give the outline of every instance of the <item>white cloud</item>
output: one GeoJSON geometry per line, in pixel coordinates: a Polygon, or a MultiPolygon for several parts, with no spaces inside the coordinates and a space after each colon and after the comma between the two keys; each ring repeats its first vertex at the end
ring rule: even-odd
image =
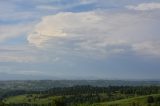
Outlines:
{"type": "MultiPolygon", "coordinates": [[[[83,35],[85,33],[91,34],[91,33],[91,29],[93,33],[95,31],[93,29],[96,29],[96,24],[99,24],[101,17],[97,16],[94,12],[74,13],[68,12],[66,13],[60,13],[56,15],[50,16],[48,16],[44,17],[40,23],[36,25],[34,31],[28,37],[28,41],[31,43],[36,44],[34,45],[39,46],[48,40],[55,37],[75,36],[79,35],[83,35]],[[82,32],[81,29],[82,29],[84,30],[82,32]],[[86,28],[84,29],[82,28],[86,28]]],[[[100,30],[99,28],[97,31],[100,30]]]]}
{"type": "Polygon", "coordinates": [[[80,0],[80,3],[83,4],[89,4],[97,2],[97,0],[80,0]]]}
{"type": "Polygon", "coordinates": [[[36,61],[34,57],[30,56],[25,56],[21,55],[23,56],[11,55],[5,55],[7,56],[4,55],[2,56],[0,56],[0,62],[18,62],[22,63],[23,61],[23,63],[36,61]]]}
{"type": "Polygon", "coordinates": [[[22,63],[35,62],[37,61],[37,57],[35,56],[34,55],[34,50],[33,50],[28,47],[24,45],[15,46],[1,45],[0,48],[0,52],[1,50],[0,55],[0,62],[15,62],[22,63]]]}
{"type": "MultiPolygon", "coordinates": [[[[139,45],[140,41],[142,43],[148,41],[152,42],[160,37],[158,35],[160,32],[156,29],[160,24],[157,17],[157,14],[153,13],[149,15],[145,13],[140,14],[123,12],[117,13],[102,12],[96,11],[89,12],[84,12],[76,13],[68,12],[64,12],[53,15],[47,16],[42,18],[42,21],[37,24],[31,34],[29,34],[28,38],[28,42],[38,47],[42,47],[46,48],[49,47],[50,51],[55,52],[59,52],[63,49],[66,53],[71,53],[79,55],[92,55],[107,56],[113,54],[123,53],[129,51],[133,50],[136,52],[142,51],[142,49],[138,49],[142,45],[139,45]]],[[[148,52],[150,52],[149,48],[144,49],[148,52]]],[[[148,53],[155,56],[155,53],[148,53]]],[[[152,46],[154,44],[147,44],[152,46]]]]}
{"type": "Polygon", "coordinates": [[[41,50],[37,48],[24,44],[22,45],[0,45],[0,62],[7,62],[22,63],[40,63],[49,62],[53,63],[59,61],[60,59],[56,54],[52,55],[49,53],[43,50],[41,50]]]}
{"type": "Polygon", "coordinates": [[[7,39],[13,38],[18,36],[22,36],[27,33],[31,31],[32,27],[32,24],[18,24],[14,25],[0,25],[0,41],[5,41],[7,39]]]}
{"type": "Polygon", "coordinates": [[[37,11],[33,10],[27,10],[27,11],[22,8],[21,7],[20,11],[18,10],[19,6],[19,2],[21,4],[19,0],[10,0],[12,1],[4,0],[6,1],[2,0],[4,1],[1,0],[0,3],[0,11],[1,9],[0,14],[0,19],[3,23],[3,21],[8,23],[13,22],[20,22],[24,21],[22,22],[27,22],[34,19],[38,19],[42,14],[39,14],[37,11]]]}
{"type": "Polygon", "coordinates": [[[147,41],[149,42],[145,41],[147,42],[138,43],[133,45],[133,50],[138,51],[136,52],[142,55],[144,54],[147,55],[151,55],[160,56],[160,42],[155,42],[147,41]]]}
{"type": "Polygon", "coordinates": [[[160,9],[160,3],[156,3],[152,2],[153,3],[145,3],[139,4],[135,6],[132,5],[126,6],[128,9],[137,10],[144,11],[153,10],[160,9]]]}
{"type": "Polygon", "coordinates": [[[36,7],[37,9],[48,10],[58,10],[59,8],[47,5],[40,5],[36,7]]]}

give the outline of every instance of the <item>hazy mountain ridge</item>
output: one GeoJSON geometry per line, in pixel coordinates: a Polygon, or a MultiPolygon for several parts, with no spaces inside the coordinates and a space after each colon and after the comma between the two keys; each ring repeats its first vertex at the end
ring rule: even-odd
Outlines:
{"type": "Polygon", "coordinates": [[[121,80],[9,80],[7,81],[0,81],[0,89],[7,89],[20,90],[18,89],[25,90],[41,90],[48,89],[56,87],[71,87],[77,85],[87,85],[103,87],[112,86],[160,86],[160,81],[137,81],[121,80]]]}

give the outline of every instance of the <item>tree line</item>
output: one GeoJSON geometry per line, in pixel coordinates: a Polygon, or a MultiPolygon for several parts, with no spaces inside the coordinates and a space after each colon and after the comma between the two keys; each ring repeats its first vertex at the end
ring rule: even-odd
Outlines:
{"type": "MultiPolygon", "coordinates": [[[[117,86],[99,87],[88,86],[90,85],[86,86],[82,86],[64,87],[59,87],[41,91],[31,91],[21,90],[9,91],[1,95],[1,99],[0,106],[77,106],[80,104],[90,104],[99,103],[107,101],[111,101],[123,99],[133,97],[145,95],[156,94],[160,94],[160,86],[117,86]],[[46,104],[35,104],[29,103],[30,101],[27,103],[16,104],[14,103],[6,104],[2,101],[6,98],[11,96],[22,95],[25,94],[27,94],[29,99],[29,96],[32,96],[32,94],[37,94],[42,95],[36,98],[40,99],[45,98],[52,96],[60,96],[61,98],[51,101],[53,102],[49,102],[46,104]]],[[[148,105],[151,106],[154,104],[159,104],[160,102],[160,97],[156,98],[152,97],[148,97],[147,102],[148,105]]],[[[136,103],[133,102],[130,106],[140,106],[140,104],[136,103]]],[[[154,105],[156,106],[160,106],[160,105],[154,105]]],[[[117,103],[116,106],[119,106],[117,103]]]]}

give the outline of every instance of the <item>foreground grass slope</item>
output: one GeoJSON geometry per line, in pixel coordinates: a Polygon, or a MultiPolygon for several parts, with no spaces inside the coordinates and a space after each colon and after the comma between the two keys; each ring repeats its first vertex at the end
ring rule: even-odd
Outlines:
{"type": "Polygon", "coordinates": [[[9,91],[5,93],[1,96],[1,99],[0,106],[160,106],[160,86],[116,86],[102,87],[82,86],[76,86],[72,87],[66,87],[54,88],[42,91],[41,90],[33,91],[25,91],[21,90],[9,91]]]}
{"type": "MultiPolygon", "coordinates": [[[[107,102],[99,103],[90,104],[88,103],[82,104],[78,104],[75,106],[160,106],[160,102],[155,102],[159,99],[160,95],[160,94],[152,94],[154,95],[150,95],[135,97],[119,100],[107,102]],[[148,104],[148,97],[153,97],[154,99],[153,103],[148,104]]],[[[58,99],[63,98],[59,96],[55,96],[45,97],[44,95],[40,95],[34,94],[32,95],[25,95],[15,96],[4,99],[4,102],[7,104],[13,103],[17,104],[21,103],[38,104],[44,104],[51,103],[57,100],[58,99]]]]}
{"type": "MultiPolygon", "coordinates": [[[[156,100],[152,101],[155,102],[156,102],[157,98],[158,100],[160,96],[160,94],[154,94],[152,95],[142,96],[136,97],[125,99],[119,100],[108,102],[101,103],[97,104],[94,104],[94,106],[148,106],[148,105],[152,106],[153,104],[154,103],[148,104],[148,99],[147,101],[148,97],[152,97],[156,99],[156,100]]],[[[157,104],[153,106],[160,106],[160,102],[157,104]]]]}
{"type": "Polygon", "coordinates": [[[45,97],[45,95],[34,94],[30,95],[26,94],[27,95],[21,95],[17,96],[9,97],[3,100],[4,103],[8,104],[12,103],[13,104],[19,104],[23,103],[34,104],[46,104],[51,103],[61,98],[60,96],[55,96],[45,97]]]}

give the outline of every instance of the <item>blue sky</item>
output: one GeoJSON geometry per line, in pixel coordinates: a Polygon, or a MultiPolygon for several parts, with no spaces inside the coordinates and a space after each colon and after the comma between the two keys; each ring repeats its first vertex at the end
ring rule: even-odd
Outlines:
{"type": "Polygon", "coordinates": [[[135,79],[159,79],[160,75],[160,29],[159,31],[160,23],[159,19],[160,17],[160,4],[159,0],[68,0],[1,0],[0,3],[0,77],[4,75],[7,76],[2,79],[14,79],[19,78],[24,79],[20,76],[25,76],[25,79],[31,79],[30,75],[39,79],[50,79],[54,78],[65,79],[135,79]]]}

